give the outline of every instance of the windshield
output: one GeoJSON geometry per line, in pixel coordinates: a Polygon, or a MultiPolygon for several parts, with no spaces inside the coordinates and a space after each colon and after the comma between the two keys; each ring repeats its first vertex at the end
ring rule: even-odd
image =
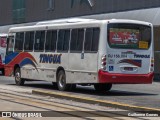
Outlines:
{"type": "Polygon", "coordinates": [[[0,37],[0,47],[5,48],[6,48],[6,45],[7,37],[0,37]]]}
{"type": "Polygon", "coordinates": [[[13,52],[14,42],[14,36],[9,36],[8,40],[7,41],[7,47],[6,54],[8,55],[13,52]]]}
{"type": "Polygon", "coordinates": [[[151,41],[151,27],[149,26],[142,25],[136,24],[132,24],[116,23],[117,24],[110,23],[112,24],[108,24],[108,41],[111,48],[116,48],[133,49],[149,49],[151,41]]]}

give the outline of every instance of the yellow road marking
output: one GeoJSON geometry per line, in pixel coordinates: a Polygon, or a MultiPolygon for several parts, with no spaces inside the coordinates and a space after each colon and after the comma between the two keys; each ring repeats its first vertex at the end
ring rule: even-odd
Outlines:
{"type": "Polygon", "coordinates": [[[50,92],[48,91],[49,92],[38,90],[32,90],[32,93],[45,95],[51,95],[61,97],[71,98],[79,101],[83,101],[93,103],[93,102],[97,104],[106,105],[112,107],[119,107],[125,109],[134,110],[139,111],[137,110],[142,111],[160,111],[160,109],[154,108],[145,107],[141,106],[137,106],[133,105],[125,104],[117,102],[115,102],[104,100],[100,100],[92,98],[84,97],[85,96],[81,97],[83,96],[72,95],[65,93],[50,92]]]}

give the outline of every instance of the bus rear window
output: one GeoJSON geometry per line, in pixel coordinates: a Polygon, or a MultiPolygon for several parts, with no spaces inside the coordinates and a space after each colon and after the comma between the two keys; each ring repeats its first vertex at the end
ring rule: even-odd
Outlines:
{"type": "Polygon", "coordinates": [[[151,28],[152,27],[143,25],[135,24],[124,24],[120,23],[114,24],[116,23],[112,24],[114,23],[108,25],[108,41],[111,48],[115,48],[132,49],[149,49],[151,41],[151,28]]]}

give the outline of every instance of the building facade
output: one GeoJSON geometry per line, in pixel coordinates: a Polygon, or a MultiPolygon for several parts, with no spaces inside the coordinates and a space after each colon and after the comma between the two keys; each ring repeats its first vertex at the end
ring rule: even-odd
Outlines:
{"type": "Polygon", "coordinates": [[[114,13],[119,12],[136,10],[145,9],[155,8],[160,7],[160,0],[142,0],[138,1],[128,0],[1,0],[0,3],[0,25],[4,25],[20,23],[34,22],[39,21],[55,19],[62,18],[80,16],[97,14],[108,13],[114,13]]]}
{"type": "Polygon", "coordinates": [[[140,20],[150,22],[154,25],[154,30],[155,52],[155,71],[156,73],[160,73],[160,66],[159,62],[160,58],[160,21],[159,22],[160,16],[160,0],[1,0],[0,3],[0,26],[16,24],[27,23],[42,21],[49,20],[64,18],[73,17],[83,16],[87,18],[106,19],[110,18],[131,19],[140,20]]]}

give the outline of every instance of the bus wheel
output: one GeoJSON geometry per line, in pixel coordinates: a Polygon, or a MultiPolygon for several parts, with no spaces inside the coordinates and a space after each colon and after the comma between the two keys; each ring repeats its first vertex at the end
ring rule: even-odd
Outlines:
{"type": "Polygon", "coordinates": [[[112,88],[112,84],[110,83],[106,83],[108,84],[94,84],[94,87],[96,91],[108,91],[112,88]]]}
{"type": "Polygon", "coordinates": [[[61,69],[58,73],[57,80],[57,85],[59,90],[62,91],[69,90],[70,88],[70,84],[66,84],[66,76],[64,71],[62,70],[61,69]]]}
{"type": "Polygon", "coordinates": [[[17,69],[16,67],[15,74],[15,81],[16,85],[22,86],[23,85],[24,85],[25,80],[21,78],[21,74],[19,66],[17,69]]]}

